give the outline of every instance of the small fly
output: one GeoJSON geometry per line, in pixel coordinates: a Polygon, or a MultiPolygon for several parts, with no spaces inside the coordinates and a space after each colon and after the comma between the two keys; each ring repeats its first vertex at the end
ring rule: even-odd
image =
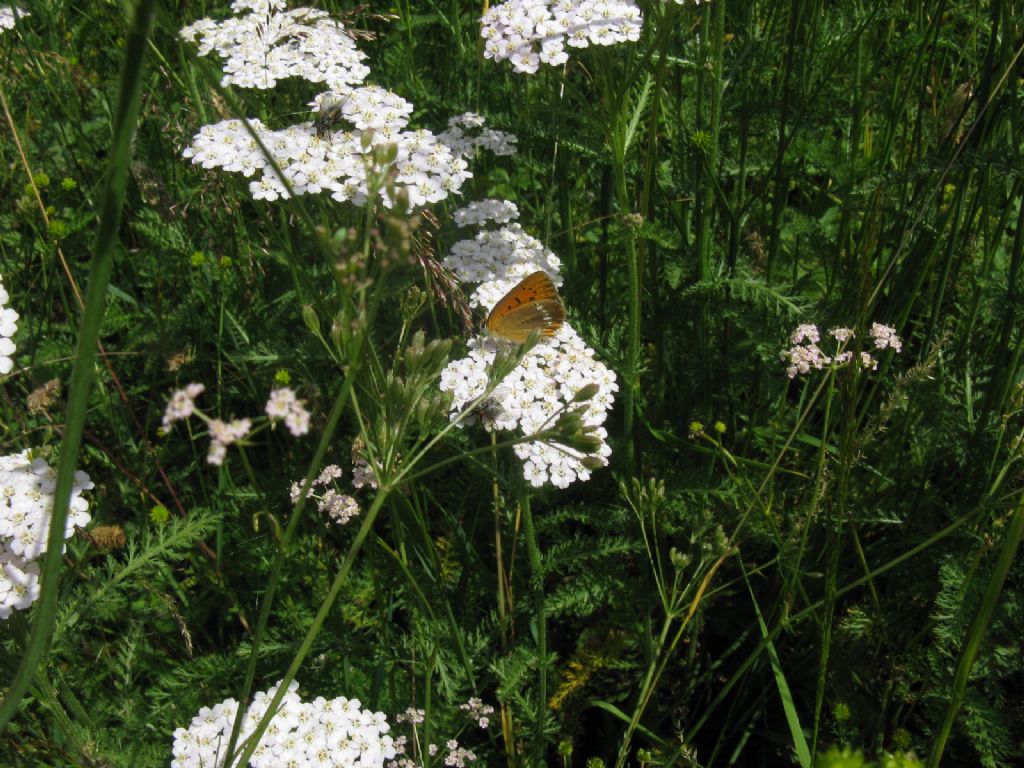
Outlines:
{"type": "Polygon", "coordinates": [[[330,140],[332,129],[344,118],[343,109],[345,99],[329,93],[322,96],[319,101],[320,107],[315,124],[317,138],[323,140],[330,140]]]}

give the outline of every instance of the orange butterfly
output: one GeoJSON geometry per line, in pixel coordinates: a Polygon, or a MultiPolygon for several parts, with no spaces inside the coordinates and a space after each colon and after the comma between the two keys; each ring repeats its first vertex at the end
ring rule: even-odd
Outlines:
{"type": "Polygon", "coordinates": [[[552,337],[559,329],[565,320],[565,310],[556,288],[548,274],[542,270],[529,275],[514,287],[493,307],[486,320],[486,328],[490,335],[517,344],[525,342],[535,328],[540,330],[543,337],[552,337]]]}

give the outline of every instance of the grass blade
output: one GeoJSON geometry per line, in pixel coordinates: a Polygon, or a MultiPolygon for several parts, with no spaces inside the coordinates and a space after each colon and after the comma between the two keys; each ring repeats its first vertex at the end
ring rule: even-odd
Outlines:
{"type": "Polygon", "coordinates": [[[749,591],[770,662],[799,764],[803,768],[811,768],[812,762],[809,748],[795,706],[792,695],[784,674],[775,648],[770,636],[744,568],[743,575],[749,591]]]}

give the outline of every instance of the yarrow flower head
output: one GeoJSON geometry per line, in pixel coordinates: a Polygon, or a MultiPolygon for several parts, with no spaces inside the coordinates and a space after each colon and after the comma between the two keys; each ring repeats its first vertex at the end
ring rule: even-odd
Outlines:
{"type": "Polygon", "coordinates": [[[593,45],[606,46],[639,39],[642,23],[640,9],[631,0],[508,0],[490,7],[481,20],[485,57],[499,61],[509,60],[516,72],[537,73],[540,64],[561,65],[569,59],[566,47],[583,48],[593,45]]]}
{"type": "Polygon", "coordinates": [[[447,130],[438,135],[439,140],[451,147],[456,154],[463,156],[470,156],[480,149],[484,149],[498,156],[508,156],[516,154],[518,138],[513,134],[493,129],[486,128],[484,118],[471,112],[449,118],[447,130]]]}
{"type": "Polygon", "coordinates": [[[15,27],[16,16],[15,11],[18,18],[23,18],[32,14],[15,6],[0,7],[0,31],[11,29],[15,27]]]}
{"type": "Polygon", "coordinates": [[[515,152],[515,136],[486,128],[482,117],[469,113],[450,119],[448,131],[438,136],[426,130],[407,130],[413,104],[380,86],[362,84],[369,72],[352,40],[340,23],[329,18],[325,12],[309,8],[286,11],[284,0],[235,0],[232,7],[240,15],[222,22],[204,19],[182,29],[182,38],[198,43],[200,56],[216,51],[226,60],[224,84],[271,89],[282,77],[297,76],[329,87],[309,104],[317,119],[276,130],[255,119],[231,119],[203,127],[182,154],[195,164],[244,175],[254,199],[272,201],[296,195],[327,193],[335,200],[364,206],[373,193],[388,207],[401,195],[410,210],[438,202],[459,191],[469,177],[467,157],[481,148],[503,155],[515,152]],[[378,183],[389,173],[389,184],[378,183]]]}
{"type": "Polygon", "coordinates": [[[496,199],[486,199],[471,202],[466,206],[457,210],[453,214],[453,219],[459,227],[472,226],[478,226],[491,222],[499,224],[505,224],[517,219],[519,215],[518,207],[513,202],[496,199]]]}
{"type": "Polygon", "coordinates": [[[460,746],[456,740],[453,739],[446,742],[447,755],[445,755],[444,764],[453,768],[464,768],[469,764],[477,760],[475,753],[468,749],[460,746]]]}
{"type": "MultiPolygon", "coordinates": [[[[604,424],[618,388],[614,374],[598,360],[576,332],[567,322],[550,338],[543,339],[525,355],[517,367],[480,403],[488,388],[489,373],[503,342],[483,336],[469,340],[469,356],[450,362],[441,375],[440,389],[452,393],[452,418],[468,422],[478,419],[489,430],[518,431],[525,435],[553,430],[584,388],[593,387],[592,396],[579,409],[579,426],[589,434],[592,449],[585,452],[554,440],[542,439],[515,445],[513,449],[524,465],[524,477],[536,487],[549,483],[564,488],[576,480],[588,480],[592,467],[606,464],[610,451],[604,424]],[[462,412],[470,406],[481,406],[471,417],[462,412]]],[[[480,283],[470,296],[470,305],[488,310],[524,277],[541,269],[558,284],[559,259],[515,222],[495,230],[480,231],[474,239],[455,243],[443,264],[462,281],[480,283]]]]}
{"type": "MultiPolygon", "coordinates": [[[[7,619],[13,610],[25,610],[38,598],[40,590],[38,560],[46,551],[53,505],[53,493],[56,483],[56,473],[43,458],[31,459],[27,450],[0,458],[0,619],[7,619]]],[[[64,538],[71,538],[76,526],[83,527],[89,523],[88,503],[81,493],[94,487],[88,475],[80,471],[75,473],[70,499],[64,538]]]]}
{"type": "MultiPolygon", "coordinates": [[[[361,510],[357,501],[353,496],[338,492],[335,481],[342,477],[343,471],[338,465],[329,465],[323,469],[313,481],[310,488],[309,497],[316,500],[319,511],[324,512],[336,525],[344,525],[359,514],[361,510]]],[[[290,497],[293,504],[297,504],[301,494],[301,484],[294,481],[291,485],[290,497]]]]}
{"type": "MultiPolygon", "coordinates": [[[[338,131],[322,137],[322,129],[309,122],[274,131],[254,119],[249,124],[280,170],[279,174],[240,120],[231,119],[203,127],[182,155],[205,168],[219,168],[253,178],[248,187],[254,199],[273,201],[296,195],[328,193],[335,201],[364,206],[369,198],[371,169],[378,173],[394,168],[394,190],[407,194],[410,209],[438,202],[458,191],[472,174],[465,159],[427,130],[407,131],[396,128],[405,122],[397,110],[380,112],[375,104],[381,88],[357,88],[348,93],[346,102],[360,119],[381,121],[390,114],[389,122],[376,129],[338,131]],[[395,147],[394,160],[386,167],[373,169],[371,148],[387,144],[395,147]]],[[[376,193],[384,205],[391,206],[394,202],[385,184],[376,193]]]]}
{"type": "Polygon", "coordinates": [[[404,713],[401,713],[396,716],[396,722],[401,723],[407,722],[414,725],[423,724],[425,717],[425,710],[411,707],[406,709],[404,713]]]}
{"type": "Polygon", "coordinates": [[[208,425],[211,442],[207,457],[208,464],[221,465],[226,454],[227,446],[241,440],[250,432],[252,425],[251,420],[246,418],[225,422],[219,419],[209,419],[208,425]]]}
{"type": "MultiPolygon", "coordinates": [[[[341,697],[329,700],[320,697],[305,703],[298,694],[298,683],[292,681],[248,763],[249,768],[276,768],[280,766],[301,766],[307,768],[381,768],[396,755],[394,741],[389,734],[390,727],[383,713],[362,709],[360,700],[341,697]]],[[[193,719],[189,727],[175,729],[171,768],[220,768],[225,765],[227,746],[238,707],[237,701],[229,698],[213,707],[203,707],[193,719]]],[[[240,737],[240,743],[251,737],[277,691],[276,687],[257,693],[246,711],[240,737]]]]}
{"type": "Polygon", "coordinates": [[[231,8],[239,15],[221,21],[205,18],[183,28],[179,34],[186,41],[199,43],[199,55],[204,56],[214,52],[225,59],[222,85],[264,89],[274,88],[280,78],[299,77],[315,83],[324,82],[330,89],[341,90],[362,83],[369,74],[369,69],[363,62],[365,55],[359,51],[341,23],[330,18],[325,11],[308,8],[286,10],[286,0],[235,0],[231,8]]]}
{"type": "Polygon", "coordinates": [[[16,348],[13,337],[17,330],[17,321],[20,315],[13,309],[6,306],[9,300],[9,296],[0,278],[0,375],[8,374],[13,368],[14,362],[13,358],[16,348]]]}

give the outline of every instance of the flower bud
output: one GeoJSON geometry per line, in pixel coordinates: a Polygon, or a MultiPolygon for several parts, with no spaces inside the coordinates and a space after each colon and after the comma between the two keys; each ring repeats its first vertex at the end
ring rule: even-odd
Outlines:
{"type": "Polygon", "coordinates": [[[598,384],[594,383],[588,383],[581,388],[573,397],[572,402],[577,403],[585,402],[590,400],[599,392],[600,388],[598,384]]]}
{"type": "Polygon", "coordinates": [[[320,323],[318,315],[313,306],[309,304],[305,304],[302,308],[302,314],[303,320],[307,328],[314,334],[318,336],[320,335],[320,323]]]}
{"type": "Polygon", "coordinates": [[[404,320],[411,321],[420,311],[424,305],[426,300],[426,294],[418,286],[413,285],[401,296],[401,312],[404,320]]]}
{"type": "Polygon", "coordinates": [[[593,435],[577,434],[567,439],[559,439],[558,441],[575,450],[585,454],[592,454],[597,452],[601,447],[603,443],[601,439],[593,435]]]}

